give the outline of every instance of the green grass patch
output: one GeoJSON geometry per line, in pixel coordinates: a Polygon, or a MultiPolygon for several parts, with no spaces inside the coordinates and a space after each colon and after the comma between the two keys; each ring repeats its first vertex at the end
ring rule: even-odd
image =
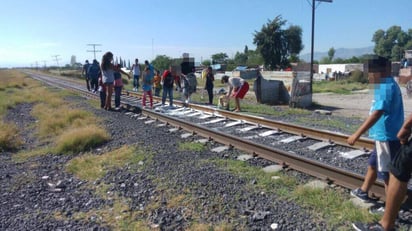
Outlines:
{"type": "MultiPolygon", "coordinates": [[[[81,212],[75,213],[69,218],[78,220],[89,221],[92,217],[97,218],[96,223],[109,226],[114,230],[120,230],[131,231],[135,230],[148,231],[152,230],[146,222],[142,220],[136,219],[136,214],[140,212],[135,212],[131,211],[129,206],[130,202],[127,199],[116,196],[112,197],[113,204],[110,206],[106,206],[102,208],[98,209],[93,209],[87,212],[81,212]]],[[[65,216],[59,213],[60,214],[54,214],[55,219],[61,219],[65,216]]]]}
{"type": "Polygon", "coordinates": [[[247,230],[245,229],[239,229],[239,227],[236,227],[236,228],[229,224],[221,223],[223,224],[213,225],[200,223],[196,223],[192,225],[191,225],[189,230],[194,231],[224,231],[243,230],[247,230]]]}
{"type": "Polygon", "coordinates": [[[276,191],[279,187],[283,187],[290,191],[294,186],[298,184],[294,178],[289,177],[285,176],[281,176],[278,180],[273,180],[272,177],[273,176],[281,175],[277,173],[275,174],[269,174],[265,172],[260,168],[251,166],[246,162],[243,161],[233,160],[215,159],[210,162],[215,164],[221,168],[228,170],[228,171],[245,178],[248,181],[252,180],[256,180],[256,184],[251,187],[257,187],[261,190],[264,190],[268,192],[272,192],[275,188],[276,191]]]}
{"type": "Polygon", "coordinates": [[[67,164],[66,169],[69,172],[77,176],[78,178],[91,181],[94,181],[104,176],[108,171],[113,169],[122,167],[128,164],[135,164],[142,160],[150,161],[152,154],[145,153],[143,150],[139,150],[133,147],[127,146],[123,146],[123,147],[105,154],[99,155],[88,154],[77,157],[73,159],[67,164]]]}
{"type": "MultiPolygon", "coordinates": [[[[272,106],[271,105],[259,104],[256,103],[251,100],[245,100],[241,105],[242,110],[247,112],[250,113],[258,115],[269,115],[279,117],[286,117],[296,115],[310,115],[311,113],[310,111],[302,109],[296,108],[286,108],[278,109],[278,107],[272,106]]],[[[232,106],[235,105],[233,101],[232,106]]]]}
{"type": "Polygon", "coordinates": [[[313,92],[314,93],[324,93],[329,92],[339,94],[349,94],[353,91],[363,90],[368,88],[368,84],[365,84],[357,82],[352,82],[345,80],[342,80],[338,81],[327,81],[313,82],[312,86],[313,92]]]}
{"type": "Polygon", "coordinates": [[[337,191],[333,189],[316,189],[308,187],[300,186],[293,191],[291,198],[307,207],[311,208],[317,213],[321,214],[323,219],[327,220],[329,225],[335,229],[340,229],[344,230],[344,224],[349,225],[347,221],[359,221],[372,222],[374,218],[366,209],[360,209],[347,199],[347,195],[337,191]]]}
{"type": "Polygon", "coordinates": [[[204,150],[205,150],[205,145],[201,143],[197,142],[182,142],[178,144],[178,149],[181,151],[189,151],[200,152],[204,150]]]}
{"type": "Polygon", "coordinates": [[[95,126],[96,125],[91,125],[87,126],[78,128],[74,128],[67,130],[58,137],[56,141],[56,146],[55,151],[58,153],[75,153],[88,151],[92,148],[96,147],[108,141],[110,138],[109,134],[103,129],[95,126]]]}
{"type": "Polygon", "coordinates": [[[22,151],[12,156],[12,160],[17,163],[22,163],[28,160],[28,159],[44,155],[52,153],[52,148],[47,146],[45,147],[34,149],[27,151],[22,151]]]}
{"type": "Polygon", "coordinates": [[[286,200],[292,200],[305,207],[314,211],[314,215],[315,219],[325,220],[331,230],[346,230],[350,226],[350,222],[357,221],[362,221],[369,222],[376,218],[369,214],[367,210],[361,210],[350,202],[347,198],[347,195],[342,192],[337,191],[333,189],[314,189],[302,186],[299,186],[299,184],[294,178],[286,176],[280,173],[264,173],[261,168],[251,166],[246,162],[231,160],[221,160],[217,159],[212,161],[218,166],[248,180],[248,181],[253,180],[257,183],[249,187],[257,188],[268,193],[275,193],[282,198],[286,200]],[[279,176],[281,178],[275,180],[271,178],[275,175],[279,176]]]}

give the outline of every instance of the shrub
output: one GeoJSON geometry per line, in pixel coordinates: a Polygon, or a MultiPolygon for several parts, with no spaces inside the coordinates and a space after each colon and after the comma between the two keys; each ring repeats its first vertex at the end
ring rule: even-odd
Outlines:
{"type": "Polygon", "coordinates": [[[351,72],[350,78],[349,78],[351,82],[357,82],[364,83],[368,83],[368,79],[367,75],[363,75],[365,74],[361,71],[359,70],[355,70],[351,72]]]}
{"type": "Polygon", "coordinates": [[[18,136],[18,129],[12,124],[6,124],[2,122],[0,122],[0,150],[15,150],[19,148],[19,147],[22,143],[21,139],[18,136]]]}

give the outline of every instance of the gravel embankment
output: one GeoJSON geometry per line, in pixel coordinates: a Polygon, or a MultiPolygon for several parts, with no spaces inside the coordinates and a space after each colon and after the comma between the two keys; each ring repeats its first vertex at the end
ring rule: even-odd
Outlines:
{"type": "MultiPolygon", "coordinates": [[[[238,154],[236,150],[217,154],[207,150],[200,152],[178,151],[177,144],[181,141],[180,134],[168,133],[168,127],[158,128],[153,125],[147,125],[142,121],[132,119],[123,113],[109,112],[92,108],[85,101],[78,106],[91,111],[104,120],[113,140],[93,151],[97,154],[116,149],[125,144],[151,147],[154,154],[150,166],[145,166],[145,171],[137,171],[131,166],[110,172],[96,184],[104,183],[110,185],[109,193],[116,193],[131,200],[129,207],[133,211],[143,211],[141,219],[163,230],[186,230],[195,218],[190,214],[194,211],[200,215],[199,222],[218,225],[224,223],[231,224],[235,229],[250,230],[271,230],[270,226],[274,223],[278,224],[280,230],[317,230],[326,228],[325,223],[312,216],[312,211],[305,210],[292,201],[283,201],[278,199],[277,195],[249,189],[255,182],[250,182],[223,170],[206,161],[212,158],[228,158],[235,159],[238,154]],[[161,179],[163,186],[173,187],[173,191],[176,195],[190,193],[193,200],[190,205],[168,206],[169,202],[153,179],[161,179]],[[149,211],[145,208],[155,198],[163,198],[160,207],[153,211],[149,211]]],[[[64,165],[73,157],[47,154],[16,165],[12,160],[13,152],[4,152],[0,157],[0,193],[1,197],[0,230],[106,230],[111,229],[106,225],[100,225],[98,216],[82,221],[73,219],[72,214],[79,212],[85,212],[113,204],[111,200],[101,198],[96,194],[85,187],[86,182],[78,179],[64,171],[64,165]]],[[[36,121],[30,114],[32,104],[22,104],[10,110],[5,119],[18,125],[25,142],[24,149],[36,148],[39,143],[36,139],[32,124],[36,121]]],[[[252,165],[265,166],[271,164],[265,160],[251,160],[252,165]]],[[[79,102],[84,98],[72,97],[68,100],[79,102]]],[[[306,177],[302,175],[302,181],[306,181],[306,177]]]]}
{"type": "MultiPolygon", "coordinates": [[[[106,111],[93,108],[82,97],[70,97],[66,99],[77,103],[80,108],[91,111],[102,119],[112,138],[108,143],[92,151],[96,155],[116,149],[124,145],[135,145],[144,147],[154,154],[150,163],[143,162],[144,168],[131,165],[108,173],[104,178],[92,184],[98,185],[105,184],[109,185],[107,195],[116,194],[129,200],[130,212],[136,214],[136,218],[146,222],[152,227],[161,230],[188,230],[193,221],[217,225],[224,223],[231,224],[235,230],[272,230],[271,225],[275,223],[279,225],[278,230],[327,230],[326,224],[313,214],[312,210],[304,209],[292,201],[280,200],[275,193],[264,193],[252,187],[256,182],[246,180],[219,168],[207,160],[214,158],[234,159],[240,154],[236,150],[214,153],[208,149],[199,152],[179,151],[177,144],[182,141],[179,133],[170,133],[167,127],[157,127],[153,124],[146,124],[141,120],[133,119],[123,113],[106,111]],[[162,188],[177,195],[191,194],[192,202],[171,206],[170,196],[162,188]],[[148,207],[152,202],[161,204],[155,210],[148,207]]],[[[79,212],[85,212],[113,205],[113,200],[102,198],[86,187],[87,182],[80,180],[64,171],[64,166],[73,156],[68,156],[47,154],[30,160],[24,163],[16,163],[12,161],[13,152],[5,152],[0,155],[0,204],[0,230],[110,230],[109,224],[101,225],[99,216],[92,216],[86,220],[75,220],[72,215],[79,212]]],[[[39,144],[32,126],[36,121],[30,114],[33,104],[21,104],[9,111],[5,119],[18,125],[25,143],[23,149],[31,149],[38,148],[39,144]]],[[[253,159],[248,162],[252,165],[264,167],[273,163],[260,159],[253,159]]],[[[296,172],[286,172],[297,177],[299,182],[306,182],[311,178],[296,172]]],[[[347,123],[359,123],[359,119],[348,119],[347,123]]]]}

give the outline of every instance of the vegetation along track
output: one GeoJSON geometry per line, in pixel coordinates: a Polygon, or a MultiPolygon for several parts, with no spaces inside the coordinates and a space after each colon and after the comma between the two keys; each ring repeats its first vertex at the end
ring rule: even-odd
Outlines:
{"type": "MultiPolygon", "coordinates": [[[[291,168],[344,187],[349,188],[359,187],[363,181],[363,169],[366,162],[357,160],[361,157],[365,158],[365,154],[373,147],[373,141],[362,138],[357,146],[351,147],[346,144],[347,135],[322,130],[318,130],[244,114],[220,110],[212,107],[192,104],[185,108],[181,102],[176,101],[174,107],[165,107],[158,102],[160,98],[154,97],[155,101],[154,110],[140,109],[141,95],[135,92],[123,91],[122,96],[122,107],[128,109],[130,116],[140,120],[145,120],[145,123],[159,123],[158,126],[173,125],[173,130],[182,129],[188,132],[183,136],[199,135],[222,145],[215,148],[217,152],[228,148],[235,148],[280,164],[285,168],[291,168]]],[[[69,89],[88,97],[99,98],[97,94],[87,91],[84,86],[69,80],[52,78],[41,74],[29,73],[32,77],[57,87],[69,89]]],[[[378,181],[371,187],[371,192],[376,196],[384,199],[384,188],[383,183],[378,181]]]]}

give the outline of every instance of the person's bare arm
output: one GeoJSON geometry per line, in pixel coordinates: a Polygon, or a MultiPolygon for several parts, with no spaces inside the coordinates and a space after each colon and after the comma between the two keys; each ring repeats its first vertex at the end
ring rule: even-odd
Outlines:
{"type": "Polygon", "coordinates": [[[119,69],[121,73],[127,76],[128,78],[129,79],[130,79],[130,75],[124,71],[120,69],[119,69]]]}
{"type": "Polygon", "coordinates": [[[408,140],[411,134],[412,122],[412,113],[406,120],[399,131],[397,135],[397,136],[400,140],[401,144],[405,144],[408,140]]]}
{"type": "Polygon", "coordinates": [[[382,115],[384,111],[382,110],[375,110],[377,111],[373,111],[372,113],[357,130],[355,133],[353,133],[349,138],[348,136],[347,143],[350,145],[354,145],[355,143],[363,133],[364,133],[376,123],[382,115]]]}

